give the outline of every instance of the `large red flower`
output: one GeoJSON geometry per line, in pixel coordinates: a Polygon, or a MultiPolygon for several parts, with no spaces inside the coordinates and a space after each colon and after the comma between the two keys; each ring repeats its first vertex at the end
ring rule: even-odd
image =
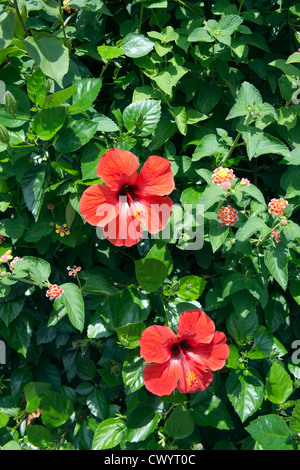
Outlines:
{"type": "Polygon", "coordinates": [[[212,371],[219,370],[224,366],[229,353],[226,336],[222,332],[216,331],[214,322],[201,310],[184,311],[180,316],[176,335],[168,326],[151,326],[145,329],[139,341],[142,356],[147,363],[143,372],[145,386],[151,392],[159,396],[168,395],[176,388],[183,393],[191,393],[203,390],[210,384],[213,378],[212,371]]]}
{"type": "Polygon", "coordinates": [[[132,152],[114,148],[106,152],[100,159],[97,166],[97,174],[105,184],[95,184],[85,190],[79,203],[79,209],[81,214],[88,223],[95,226],[103,227],[104,236],[114,244],[118,246],[131,246],[141,239],[143,232],[142,224],[146,225],[148,232],[153,234],[162,230],[166,225],[171,214],[173,203],[169,197],[161,197],[171,193],[175,187],[173,175],[169,161],[159,156],[150,156],[144,164],[139,174],[137,172],[139,164],[136,156],[132,152]]]}

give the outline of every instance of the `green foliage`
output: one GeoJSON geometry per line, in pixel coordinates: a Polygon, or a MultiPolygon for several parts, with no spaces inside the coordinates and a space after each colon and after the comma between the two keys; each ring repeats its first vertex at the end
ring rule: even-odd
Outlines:
{"type": "Polygon", "coordinates": [[[5,344],[6,362],[0,360],[0,447],[7,450],[106,450],[191,450],[200,445],[206,450],[228,449],[299,450],[300,416],[299,369],[300,312],[299,203],[300,187],[299,90],[300,76],[300,8],[298,2],[222,0],[206,2],[176,0],[105,2],[94,0],[72,0],[65,6],[61,0],[13,1],[0,1],[0,341],[5,344]],[[106,150],[115,147],[135,153],[141,166],[151,154],[169,159],[177,186],[170,196],[174,204],[167,237],[149,236],[130,248],[116,246],[98,236],[97,230],[82,218],[78,205],[84,189],[103,182],[97,174],[97,163],[106,150]],[[213,373],[213,382],[202,391],[187,395],[175,390],[171,395],[158,397],[145,390],[143,377],[144,361],[140,354],[139,339],[149,325],[168,325],[176,332],[181,312],[202,308],[215,323],[217,330],[225,333],[230,350],[224,369],[213,373]],[[214,184],[213,172],[221,166],[235,171],[229,188],[214,184]],[[228,205],[239,212],[235,225],[222,225],[217,212],[228,205]],[[269,202],[281,198],[289,201],[281,216],[270,212],[269,202]],[[51,300],[49,292],[57,284],[64,292],[51,300]],[[204,211],[199,218],[193,212],[200,204],[204,211]],[[194,243],[197,232],[201,234],[201,244],[194,243]],[[6,262],[1,258],[6,254],[13,256],[6,262]]]}

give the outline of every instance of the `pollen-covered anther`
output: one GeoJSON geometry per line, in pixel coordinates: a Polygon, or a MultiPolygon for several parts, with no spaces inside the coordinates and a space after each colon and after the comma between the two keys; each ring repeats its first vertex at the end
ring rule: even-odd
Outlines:
{"type": "Polygon", "coordinates": [[[134,212],[134,216],[138,221],[143,223],[144,222],[146,218],[146,214],[143,210],[139,209],[134,212]]]}
{"type": "Polygon", "coordinates": [[[190,388],[195,389],[197,388],[199,383],[197,379],[195,374],[190,370],[189,369],[186,373],[186,376],[187,384],[190,388]]]}

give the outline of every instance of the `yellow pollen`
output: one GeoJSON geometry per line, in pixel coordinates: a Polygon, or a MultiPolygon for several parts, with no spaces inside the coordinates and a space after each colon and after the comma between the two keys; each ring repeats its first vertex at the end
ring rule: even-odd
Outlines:
{"type": "Polygon", "coordinates": [[[189,369],[186,373],[186,377],[188,386],[192,388],[192,389],[196,389],[198,387],[198,383],[199,383],[197,379],[195,374],[190,370],[189,369]]]}
{"type": "Polygon", "coordinates": [[[144,221],[146,217],[146,213],[142,210],[136,210],[134,213],[134,217],[141,222],[143,222],[144,221]]]}

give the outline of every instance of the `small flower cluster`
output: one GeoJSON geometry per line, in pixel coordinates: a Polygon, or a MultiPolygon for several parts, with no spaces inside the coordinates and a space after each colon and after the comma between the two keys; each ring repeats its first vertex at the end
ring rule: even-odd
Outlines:
{"type": "Polygon", "coordinates": [[[59,224],[56,224],[56,233],[57,233],[62,237],[66,235],[70,235],[70,232],[67,226],[67,224],[63,224],[61,227],[59,224]]]}
{"type": "Polygon", "coordinates": [[[245,178],[242,178],[240,182],[241,185],[246,186],[250,186],[251,183],[250,183],[249,179],[245,178]]]}
{"type": "Polygon", "coordinates": [[[5,237],[2,235],[0,235],[0,245],[5,241],[5,237]]]}
{"type": "Polygon", "coordinates": [[[73,276],[75,278],[77,274],[77,272],[80,272],[81,271],[81,267],[77,267],[75,264],[73,268],[72,269],[69,265],[67,268],[69,277],[70,276],[73,276]]]}
{"type": "Polygon", "coordinates": [[[212,177],[213,179],[213,183],[223,187],[223,189],[230,189],[231,185],[231,181],[235,178],[235,176],[232,169],[220,167],[218,167],[218,168],[214,170],[212,177]]]}
{"type": "Polygon", "coordinates": [[[277,244],[278,243],[280,242],[280,233],[277,233],[276,229],[274,228],[272,231],[271,236],[274,237],[274,238],[277,244]]]}
{"type": "Polygon", "coordinates": [[[54,285],[50,285],[49,288],[46,293],[46,297],[50,298],[48,299],[51,300],[58,299],[62,294],[63,293],[63,289],[55,284],[54,285]]]}
{"type": "Polygon", "coordinates": [[[276,215],[281,216],[283,215],[283,211],[286,206],[288,206],[288,201],[282,198],[278,199],[273,198],[269,203],[269,213],[273,213],[276,215]]]}
{"type": "Polygon", "coordinates": [[[217,211],[219,215],[218,214],[217,220],[219,220],[220,221],[222,226],[227,225],[225,226],[234,225],[235,222],[239,220],[238,215],[238,211],[234,209],[229,205],[227,207],[223,206],[220,210],[217,211]]]}
{"type": "Polygon", "coordinates": [[[5,263],[7,263],[9,261],[13,258],[11,254],[11,250],[8,250],[7,252],[0,257],[0,262],[5,263]]]}

